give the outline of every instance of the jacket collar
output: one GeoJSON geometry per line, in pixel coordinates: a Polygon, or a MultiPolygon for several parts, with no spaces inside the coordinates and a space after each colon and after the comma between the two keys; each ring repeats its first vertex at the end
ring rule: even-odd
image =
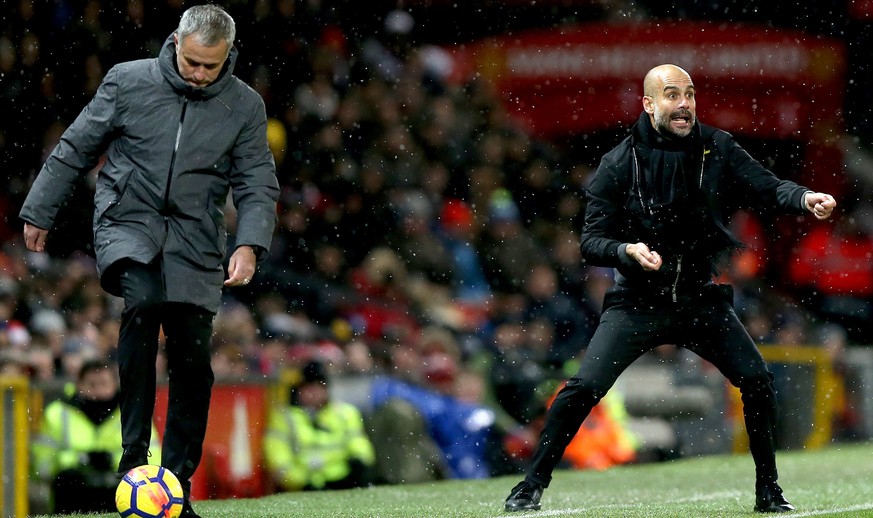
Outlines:
{"type": "Polygon", "coordinates": [[[702,139],[700,131],[700,123],[696,122],[692,128],[691,133],[685,137],[680,137],[662,134],[656,131],[653,126],[647,113],[643,111],[634,126],[633,133],[635,140],[645,146],[651,149],[659,149],[671,151],[692,151],[698,148],[702,139]]]}
{"type": "Polygon", "coordinates": [[[214,82],[205,87],[195,87],[186,83],[178,73],[176,61],[176,48],[172,33],[165,41],[158,58],[161,74],[174,90],[187,97],[194,99],[207,99],[217,96],[230,82],[238,55],[237,47],[232,47],[230,53],[222,71],[214,82]]]}

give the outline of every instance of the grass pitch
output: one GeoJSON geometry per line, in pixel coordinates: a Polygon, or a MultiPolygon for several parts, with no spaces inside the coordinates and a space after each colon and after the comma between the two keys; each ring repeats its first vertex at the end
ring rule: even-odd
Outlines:
{"type": "MultiPolygon", "coordinates": [[[[603,472],[583,471],[558,471],[543,498],[541,511],[526,513],[503,513],[503,502],[510,490],[522,477],[506,477],[473,481],[447,481],[424,484],[389,486],[352,490],[278,494],[262,498],[195,502],[195,510],[205,518],[282,518],[286,517],[325,518],[366,517],[370,518],[529,517],[671,517],[720,517],[765,516],[754,512],[754,468],[749,455],[728,455],[676,460],[669,462],[618,467],[603,472]]],[[[779,452],[780,483],[787,498],[799,509],[786,517],[873,517],[873,441],[864,444],[841,445],[815,451],[779,452]]],[[[98,515],[110,518],[117,514],[98,515]]]]}

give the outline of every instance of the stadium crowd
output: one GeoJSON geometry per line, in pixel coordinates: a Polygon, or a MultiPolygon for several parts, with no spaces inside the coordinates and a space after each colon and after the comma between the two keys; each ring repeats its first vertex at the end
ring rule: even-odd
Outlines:
{"type": "MultiPolygon", "coordinates": [[[[562,378],[564,365],[574,359],[591,334],[611,272],[581,264],[577,241],[585,204],[584,189],[598,157],[572,162],[558,145],[538,140],[513,123],[489,84],[473,79],[459,83],[448,80],[445,50],[413,37],[416,18],[387,4],[378,14],[350,15],[341,2],[312,0],[224,1],[238,22],[238,44],[244,52],[235,72],[265,98],[269,120],[268,138],[275,157],[282,194],[273,248],[249,286],[228,290],[215,324],[213,367],[218,379],[276,378],[283,368],[298,368],[315,359],[326,363],[332,375],[383,373],[464,401],[476,401],[494,408],[503,429],[524,436],[550,395],[541,382],[562,378]]],[[[25,371],[36,383],[73,378],[85,360],[114,358],[120,303],[100,290],[91,250],[91,176],[84,178],[44,256],[25,252],[17,210],[45,156],[115,62],[154,56],[186,5],[182,0],[148,3],[137,0],[107,4],[97,1],[19,2],[3,16],[0,38],[0,206],[0,372],[25,371]]],[[[796,249],[797,257],[768,267],[767,232],[754,214],[743,213],[735,221],[735,230],[749,245],[736,268],[721,273],[738,288],[737,309],[755,339],[763,343],[829,344],[838,363],[840,350],[869,336],[873,295],[872,239],[864,205],[859,204],[843,223],[796,249]],[[806,279],[824,280],[818,262],[804,260],[803,247],[845,251],[832,276],[845,282],[808,285],[806,279]]],[[[611,2],[594,3],[593,16],[603,16],[611,2]]]]}

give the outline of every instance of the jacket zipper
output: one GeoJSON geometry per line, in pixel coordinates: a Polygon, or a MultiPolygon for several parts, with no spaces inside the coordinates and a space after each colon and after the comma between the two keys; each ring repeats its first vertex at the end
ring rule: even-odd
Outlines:
{"type": "MultiPolygon", "coordinates": [[[[638,160],[635,148],[631,146],[634,169],[634,177],[636,181],[637,193],[644,211],[652,215],[652,211],[647,205],[642,194],[638,160]]],[[[678,301],[678,285],[681,275],[683,255],[679,255],[677,262],[677,269],[676,274],[671,291],[672,299],[674,303],[678,301]]],[[[705,145],[703,154],[702,154],[699,178],[698,183],[698,187],[702,189],[702,185],[704,172],[705,154],[705,145]]]]}
{"type": "Polygon", "coordinates": [[[651,215],[652,213],[651,209],[647,206],[643,198],[641,187],[641,180],[640,169],[637,156],[635,149],[632,144],[631,148],[633,165],[634,167],[634,177],[636,185],[637,193],[643,210],[651,215]]]}
{"type": "Polygon", "coordinates": [[[678,300],[677,293],[678,285],[680,278],[682,267],[683,254],[678,256],[676,276],[672,288],[672,299],[675,304],[678,300]]]}
{"type": "MultiPolygon", "coordinates": [[[[681,276],[683,255],[679,255],[677,262],[677,269],[676,274],[672,288],[672,299],[675,304],[678,300],[678,284],[681,276]]],[[[698,183],[698,188],[702,189],[702,184],[704,172],[705,154],[705,145],[701,157],[701,161],[699,178],[698,183]]]]}
{"type": "Polygon", "coordinates": [[[169,200],[172,177],[175,162],[180,142],[183,125],[188,103],[188,99],[186,98],[183,104],[180,117],[173,151],[170,164],[164,196],[164,210],[165,214],[169,213],[169,200]]]}

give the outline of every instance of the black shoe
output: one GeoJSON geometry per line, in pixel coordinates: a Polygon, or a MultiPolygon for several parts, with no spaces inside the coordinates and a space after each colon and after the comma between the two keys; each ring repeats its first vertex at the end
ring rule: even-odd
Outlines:
{"type": "Polygon", "coordinates": [[[757,487],[756,492],[756,503],[753,511],[764,513],[780,513],[794,511],[796,508],[785,499],[782,493],[782,489],[774,482],[761,486],[757,487]]]}
{"type": "Polygon", "coordinates": [[[135,447],[124,449],[117,471],[121,479],[129,470],[148,463],[149,451],[146,449],[135,447]]]}
{"type": "Polygon", "coordinates": [[[543,492],[543,487],[537,484],[523,481],[513,488],[505,503],[505,510],[510,512],[530,510],[540,510],[540,502],[543,492]]]}
{"type": "Polygon", "coordinates": [[[191,505],[190,499],[185,498],[182,510],[178,518],[201,518],[193,509],[191,505]]]}

